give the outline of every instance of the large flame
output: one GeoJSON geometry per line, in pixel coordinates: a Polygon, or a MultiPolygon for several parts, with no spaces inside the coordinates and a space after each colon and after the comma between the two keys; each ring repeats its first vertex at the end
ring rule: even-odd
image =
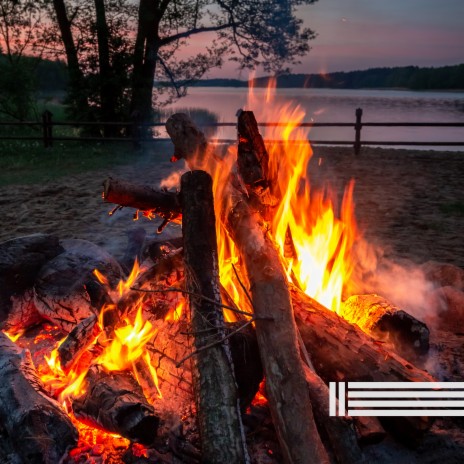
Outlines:
{"type": "MultiPolygon", "coordinates": [[[[272,213],[269,226],[271,237],[279,248],[289,279],[294,281],[306,293],[334,311],[340,311],[344,283],[348,281],[353,269],[351,250],[358,233],[354,216],[353,194],[354,182],[350,183],[345,192],[340,211],[336,210],[335,193],[326,188],[323,192],[310,188],[308,166],[312,152],[307,128],[300,127],[300,123],[304,121],[305,113],[299,105],[289,101],[279,102],[275,99],[275,82],[271,82],[265,93],[259,95],[250,87],[247,108],[253,109],[258,122],[281,122],[275,126],[265,128],[264,137],[269,155],[268,171],[272,186],[272,194],[278,201],[278,205],[272,213]]],[[[238,264],[238,254],[233,243],[222,224],[218,220],[217,229],[221,270],[220,274],[221,282],[235,302],[243,307],[246,301],[243,290],[233,266],[238,264]]],[[[226,182],[236,155],[229,152],[221,168],[213,170],[215,203],[217,214],[221,210],[226,182]]]]}

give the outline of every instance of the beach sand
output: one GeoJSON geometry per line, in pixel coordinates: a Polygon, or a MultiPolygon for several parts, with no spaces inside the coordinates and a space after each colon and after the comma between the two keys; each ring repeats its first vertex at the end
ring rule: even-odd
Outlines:
{"type": "MultiPolygon", "coordinates": [[[[310,166],[312,185],[331,183],[341,197],[344,188],[352,177],[355,181],[354,199],[356,215],[359,227],[368,241],[381,247],[387,257],[395,259],[408,259],[418,263],[434,260],[464,266],[464,153],[451,152],[363,148],[362,153],[356,157],[351,148],[315,147],[310,166]]],[[[172,149],[167,145],[165,155],[150,155],[135,157],[132,164],[111,169],[89,172],[32,185],[16,185],[0,188],[0,204],[2,212],[3,226],[0,232],[0,241],[39,232],[55,234],[62,238],[77,238],[86,239],[104,247],[118,257],[124,253],[127,229],[143,226],[149,234],[154,234],[158,223],[151,222],[143,218],[136,222],[132,220],[134,210],[126,208],[109,218],[108,213],[113,206],[102,202],[102,183],[109,175],[158,188],[160,180],[181,167],[168,161],[172,149]]],[[[180,226],[168,226],[168,233],[180,234],[180,226]]]]}

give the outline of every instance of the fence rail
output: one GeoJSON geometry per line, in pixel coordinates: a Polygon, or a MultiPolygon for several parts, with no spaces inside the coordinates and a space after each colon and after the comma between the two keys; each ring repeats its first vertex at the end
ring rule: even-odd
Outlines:
{"type": "MultiPolygon", "coordinates": [[[[92,122],[78,121],[54,122],[51,111],[45,111],[42,115],[42,121],[8,122],[0,122],[0,126],[37,127],[42,135],[32,136],[0,135],[0,140],[15,140],[42,141],[45,148],[53,147],[53,141],[107,141],[128,142],[138,145],[142,142],[151,142],[155,143],[168,141],[171,139],[158,137],[146,138],[133,136],[129,137],[66,136],[54,135],[53,127],[98,127],[102,129],[109,127],[117,127],[128,130],[131,134],[140,134],[142,128],[164,127],[164,122],[145,124],[141,124],[134,122],[92,122]]],[[[361,147],[369,145],[398,146],[464,146],[464,141],[458,142],[441,141],[437,142],[421,141],[383,141],[361,140],[361,132],[364,127],[464,127],[464,122],[362,122],[363,109],[359,108],[355,112],[355,122],[312,122],[300,123],[295,127],[352,127],[354,131],[354,140],[323,140],[311,139],[311,143],[315,145],[352,145],[356,154],[359,154],[361,147]]],[[[237,122],[206,123],[201,127],[237,127],[237,122]]],[[[261,127],[281,127],[286,126],[288,122],[266,122],[257,124],[261,127]]],[[[231,143],[236,141],[231,139],[217,139],[216,143],[231,143]]],[[[265,140],[271,142],[283,143],[281,140],[265,140]]],[[[294,143],[305,143],[305,141],[290,141],[294,143]]]]}

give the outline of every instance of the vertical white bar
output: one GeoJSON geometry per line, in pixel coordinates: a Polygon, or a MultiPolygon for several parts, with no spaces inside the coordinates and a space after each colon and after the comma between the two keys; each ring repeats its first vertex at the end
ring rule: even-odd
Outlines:
{"type": "Polygon", "coordinates": [[[345,396],[345,382],[339,382],[339,393],[338,397],[339,403],[339,416],[345,416],[345,403],[346,405],[345,396]]]}
{"type": "Polygon", "coordinates": [[[329,415],[332,416],[336,416],[336,382],[330,382],[329,385],[329,415]]]}

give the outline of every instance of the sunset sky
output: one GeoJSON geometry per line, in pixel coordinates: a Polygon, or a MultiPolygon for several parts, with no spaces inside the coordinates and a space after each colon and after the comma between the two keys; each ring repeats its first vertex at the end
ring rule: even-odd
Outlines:
{"type": "MultiPolygon", "coordinates": [[[[299,16],[304,19],[306,24],[317,32],[318,37],[310,43],[313,48],[307,56],[302,59],[302,64],[294,67],[293,72],[312,73],[355,70],[373,67],[413,65],[424,66],[435,66],[464,63],[464,0],[320,0],[314,4],[300,8],[299,16]]],[[[232,65],[228,64],[221,69],[210,73],[210,77],[240,77],[232,65]]]]}

